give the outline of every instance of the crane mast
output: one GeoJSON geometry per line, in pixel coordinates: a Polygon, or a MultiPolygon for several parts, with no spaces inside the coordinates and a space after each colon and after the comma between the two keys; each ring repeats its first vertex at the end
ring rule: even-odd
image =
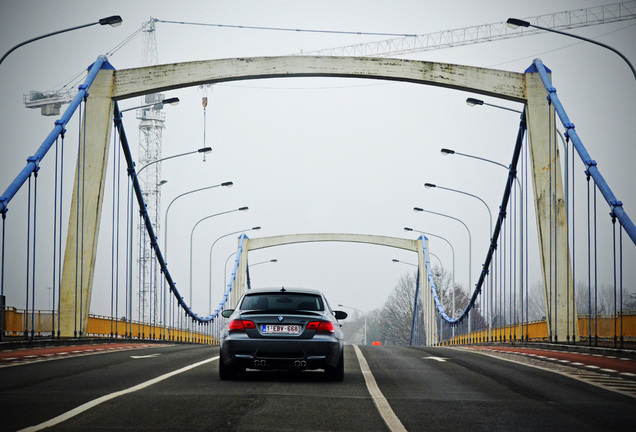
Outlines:
{"type": "MultiPolygon", "coordinates": [[[[161,166],[162,144],[162,134],[165,127],[165,115],[162,111],[163,107],[164,94],[157,93],[144,95],[141,101],[143,105],[150,105],[136,110],[136,117],[139,121],[139,142],[137,171],[148,214],[151,220],[155,233],[160,233],[161,181],[161,166]]],[[[158,278],[151,241],[148,237],[143,223],[138,224],[138,310],[141,322],[150,321],[157,322],[164,315],[159,313],[158,302],[158,278]]],[[[158,64],[158,53],[156,37],[156,19],[152,18],[142,26],[143,40],[142,65],[149,66],[158,64]]]]}
{"type": "MultiPolygon", "coordinates": [[[[323,56],[355,56],[378,57],[398,55],[454,47],[530,35],[541,32],[541,30],[521,27],[515,30],[508,27],[505,21],[491,24],[487,24],[412,36],[388,39],[379,41],[304,52],[298,55],[323,56]]],[[[626,2],[524,18],[524,20],[536,25],[557,30],[571,29],[628,20],[636,18],[636,0],[626,2]]]]}

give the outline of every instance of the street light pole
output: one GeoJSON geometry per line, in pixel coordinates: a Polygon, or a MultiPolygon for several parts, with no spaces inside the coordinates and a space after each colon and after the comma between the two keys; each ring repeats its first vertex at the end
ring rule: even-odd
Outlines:
{"type": "MultiPolygon", "coordinates": [[[[418,207],[414,207],[413,210],[416,212],[425,212],[436,215],[441,216],[455,220],[459,222],[466,228],[468,233],[469,247],[469,266],[468,289],[469,294],[472,286],[471,282],[472,270],[472,238],[471,233],[469,229],[465,223],[459,219],[452,216],[441,213],[435,212],[418,207]]],[[[470,332],[470,316],[468,320],[469,334],[470,332]]]]}
{"type": "Polygon", "coordinates": [[[338,304],[339,307],[343,307],[353,309],[363,314],[364,318],[364,345],[367,345],[367,314],[363,312],[363,311],[359,309],[354,307],[348,306],[342,304],[338,304]]]}
{"type": "Polygon", "coordinates": [[[138,175],[147,167],[154,164],[167,160],[180,157],[198,153],[203,153],[204,155],[209,153],[213,150],[212,149],[211,147],[205,147],[192,151],[180,154],[170,156],[153,161],[143,166],[137,171],[137,175],[138,175]]]}
{"type": "Polygon", "coordinates": [[[190,277],[189,296],[190,308],[194,307],[193,306],[193,296],[192,281],[193,263],[192,265],[193,257],[193,236],[195,228],[202,222],[213,217],[221,215],[235,212],[240,211],[247,211],[250,209],[245,206],[236,209],[230,210],[209,215],[199,220],[193,227],[191,231],[190,242],[190,277]]]}
{"type": "Polygon", "coordinates": [[[15,50],[20,47],[35,41],[59,34],[83,28],[99,24],[102,25],[109,25],[113,27],[119,26],[124,20],[118,15],[114,15],[109,17],[103,18],[95,22],[90,23],[77,26],[53,32],[32,38],[16,45],[6,52],[0,59],[0,65],[8,55],[15,50]]]}
{"type": "MultiPolygon", "coordinates": [[[[520,202],[519,206],[520,216],[520,265],[520,273],[519,286],[521,298],[523,294],[524,262],[525,253],[523,232],[525,215],[524,214],[524,192],[519,179],[517,175],[515,175],[515,180],[516,180],[520,196],[520,202]]],[[[503,164],[492,160],[455,151],[451,149],[442,148],[441,151],[442,155],[450,155],[455,154],[479,160],[493,164],[503,168],[508,172],[511,170],[503,164]]],[[[566,149],[566,185],[567,183],[567,147],[566,149]]],[[[493,300],[490,298],[490,302],[491,316],[492,314],[493,300]]],[[[490,327],[492,326],[491,319],[492,321],[492,316],[489,322],[490,327]]],[[[566,194],[566,211],[567,209],[567,192],[566,194]]],[[[491,229],[491,238],[492,236],[492,227],[491,229]]],[[[490,283],[492,284],[492,279],[490,279],[490,283]]],[[[491,288],[491,296],[493,294],[491,288]]]]}
{"type": "Polygon", "coordinates": [[[220,239],[233,235],[249,231],[256,231],[262,229],[258,225],[257,227],[253,227],[249,229],[236,231],[231,233],[226,234],[219,237],[213,242],[210,248],[209,257],[209,314],[212,314],[211,308],[212,302],[212,252],[215,245],[220,239]]]}
{"type": "Polygon", "coordinates": [[[521,115],[522,111],[517,110],[507,107],[499,105],[487,103],[482,100],[477,99],[473,98],[467,98],[466,101],[467,105],[471,106],[481,105],[485,105],[494,107],[519,113],[520,113],[521,115]]]}
{"type": "Polygon", "coordinates": [[[173,97],[171,98],[164,99],[159,102],[145,104],[124,109],[120,110],[120,114],[129,111],[142,108],[152,107],[158,110],[162,109],[164,105],[168,104],[169,105],[175,106],[179,104],[180,100],[178,97],[173,97]]]}
{"type": "MultiPolygon", "coordinates": [[[[177,199],[186,195],[205,190],[223,186],[224,187],[232,187],[234,183],[230,181],[219,184],[209,186],[193,190],[188,191],[179,195],[172,200],[167,207],[164,218],[164,245],[163,252],[164,260],[167,266],[168,260],[167,242],[168,232],[168,213],[172,205],[177,199]]],[[[164,290],[164,322],[167,328],[167,298],[168,290],[166,287],[164,290]]]]}
{"type": "Polygon", "coordinates": [[[623,55],[620,51],[610,46],[592,39],[587,38],[577,35],[557,30],[536,25],[532,24],[527,21],[522,20],[514,18],[508,18],[507,23],[508,27],[515,29],[519,27],[531,27],[550,32],[574,38],[588,42],[602,47],[610,50],[618,55],[627,63],[631,70],[636,79],[636,70],[632,64],[627,57],[623,55]]]}
{"type": "MultiPolygon", "coordinates": [[[[441,186],[435,184],[429,183],[425,183],[425,187],[428,189],[433,188],[437,188],[454,192],[469,196],[477,199],[482,202],[485,206],[488,212],[489,218],[489,232],[490,238],[492,241],[492,235],[493,231],[492,226],[492,214],[490,209],[487,203],[481,198],[473,194],[458,190],[441,186]]],[[[492,294],[492,278],[489,278],[490,291],[492,294]]]]}

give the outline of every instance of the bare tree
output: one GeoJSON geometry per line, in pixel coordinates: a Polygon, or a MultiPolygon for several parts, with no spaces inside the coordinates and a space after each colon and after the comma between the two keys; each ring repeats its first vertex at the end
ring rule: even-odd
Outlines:
{"type": "Polygon", "coordinates": [[[400,279],[382,308],[369,313],[367,319],[368,335],[369,341],[378,341],[383,344],[396,345],[409,345],[411,337],[411,330],[413,319],[413,310],[415,299],[416,275],[411,273],[405,273],[400,279]]]}

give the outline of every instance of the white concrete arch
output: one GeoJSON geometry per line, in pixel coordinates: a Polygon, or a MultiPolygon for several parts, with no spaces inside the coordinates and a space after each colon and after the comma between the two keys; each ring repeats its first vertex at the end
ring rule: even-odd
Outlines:
{"type": "MultiPolygon", "coordinates": [[[[235,307],[240,297],[245,291],[247,280],[247,270],[249,251],[294,244],[318,242],[340,242],[369,244],[406,250],[417,253],[419,270],[419,280],[423,305],[425,311],[434,306],[430,286],[425,268],[424,246],[422,238],[415,240],[375,235],[336,233],[310,233],[306,234],[293,234],[256,238],[243,238],[242,249],[235,279],[231,290],[230,307],[235,307]]],[[[437,324],[434,315],[424,313],[424,317],[427,336],[427,344],[431,345],[438,339],[437,324]]],[[[424,236],[425,241],[428,241],[424,236]]]]}
{"type": "MultiPolygon", "coordinates": [[[[161,65],[121,70],[101,69],[90,89],[85,118],[91,119],[85,130],[85,160],[90,169],[74,178],[83,178],[84,215],[83,256],[81,273],[85,282],[80,284],[85,305],[81,309],[86,319],[79,319],[85,328],[91,298],[94,269],[110,142],[111,121],[115,101],[155,92],[218,82],[281,77],[348,77],[399,81],[450,88],[513,101],[526,103],[526,113],[530,143],[535,194],[535,203],[543,272],[544,286],[548,287],[546,270],[550,257],[558,256],[557,298],[560,321],[553,323],[548,315],[553,332],[561,341],[565,338],[567,322],[563,318],[567,307],[574,311],[572,278],[566,279],[571,270],[568,248],[563,246],[557,251],[550,247],[551,239],[558,234],[558,245],[565,245],[566,221],[564,206],[558,206],[558,230],[552,227],[545,215],[549,213],[550,200],[544,199],[552,189],[555,202],[563,202],[564,197],[561,177],[558,171],[560,164],[558,154],[550,160],[547,156],[552,137],[549,132],[555,130],[554,109],[546,100],[547,93],[536,70],[530,69],[523,73],[443,63],[388,58],[287,56],[220,59],[161,65]],[[556,172],[556,183],[551,186],[547,172],[556,172]]],[[[63,336],[72,336],[76,310],[74,296],[76,281],[76,241],[78,205],[76,192],[80,186],[76,182],[73,193],[61,286],[61,332],[63,336]]]]}

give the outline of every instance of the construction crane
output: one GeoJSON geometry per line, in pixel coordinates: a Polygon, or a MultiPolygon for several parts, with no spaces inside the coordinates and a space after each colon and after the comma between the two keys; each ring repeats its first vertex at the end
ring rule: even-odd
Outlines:
{"type": "MultiPolygon", "coordinates": [[[[298,54],[306,56],[355,56],[378,57],[397,55],[461,46],[530,35],[542,32],[538,29],[521,27],[515,30],[508,27],[505,21],[496,23],[480,25],[419,35],[388,39],[379,41],[305,52],[298,54]]],[[[636,1],[625,2],[531,17],[523,19],[531,24],[556,30],[571,29],[628,20],[636,18],[636,1]]]]}
{"type": "MultiPolygon", "coordinates": [[[[164,94],[154,93],[143,96],[142,103],[147,107],[137,110],[136,117],[139,121],[138,173],[143,196],[146,204],[146,208],[156,234],[160,232],[161,187],[163,183],[161,177],[162,137],[165,126],[165,115],[162,111],[163,107],[164,94]]],[[[156,322],[164,315],[159,313],[158,280],[157,269],[152,264],[155,259],[151,241],[146,234],[145,228],[141,222],[138,226],[138,311],[142,322],[147,320],[156,322]]],[[[158,64],[158,50],[156,38],[156,19],[151,17],[149,21],[142,24],[143,39],[142,66],[150,66],[158,64]]]]}

